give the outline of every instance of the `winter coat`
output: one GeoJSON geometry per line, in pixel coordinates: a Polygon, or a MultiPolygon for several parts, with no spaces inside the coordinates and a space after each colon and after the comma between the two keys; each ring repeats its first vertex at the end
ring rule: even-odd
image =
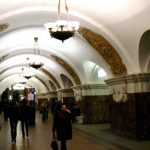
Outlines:
{"type": "Polygon", "coordinates": [[[69,112],[57,111],[55,115],[54,114],[53,127],[52,129],[54,133],[56,130],[57,135],[57,139],[60,140],[67,140],[72,139],[72,114],[67,113],[69,112]]]}
{"type": "Polygon", "coordinates": [[[18,104],[14,103],[11,103],[8,108],[9,111],[8,112],[10,120],[11,121],[15,121],[15,122],[19,120],[19,108],[18,104]]]}
{"type": "Polygon", "coordinates": [[[29,106],[25,104],[21,104],[20,107],[20,119],[21,121],[25,121],[29,120],[29,106]]]}

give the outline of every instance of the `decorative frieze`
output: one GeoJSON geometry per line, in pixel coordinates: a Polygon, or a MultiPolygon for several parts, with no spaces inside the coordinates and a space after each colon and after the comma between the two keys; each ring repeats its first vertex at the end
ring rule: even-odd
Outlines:
{"type": "Polygon", "coordinates": [[[67,72],[71,75],[74,80],[74,83],[75,81],[76,85],[80,85],[81,83],[81,82],[79,77],[72,67],[65,61],[59,57],[54,55],[51,55],[51,58],[52,56],[55,60],[56,62],[57,60],[57,64],[58,63],[63,67],[64,67],[67,72]]]}
{"type": "Polygon", "coordinates": [[[53,91],[49,92],[50,99],[51,98],[57,98],[57,92],[56,91],[53,91]]]}
{"type": "Polygon", "coordinates": [[[150,92],[150,74],[135,74],[131,75],[118,77],[112,79],[106,80],[105,81],[110,88],[111,90],[110,89],[111,94],[118,93],[123,93],[121,94],[128,93],[137,93],[146,92],[150,92]]]}
{"type": "Polygon", "coordinates": [[[71,88],[74,90],[74,94],[76,98],[77,99],[81,99],[81,96],[89,96],[104,95],[109,95],[110,92],[109,89],[108,85],[104,84],[84,84],[86,85],[75,86],[71,88]]]}
{"type": "Polygon", "coordinates": [[[57,91],[57,95],[58,101],[62,101],[64,97],[74,97],[74,94],[72,89],[60,89],[58,90],[57,91]]]}

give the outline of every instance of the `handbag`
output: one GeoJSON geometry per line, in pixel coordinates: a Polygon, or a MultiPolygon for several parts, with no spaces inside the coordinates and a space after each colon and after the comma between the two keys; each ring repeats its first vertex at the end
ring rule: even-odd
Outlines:
{"type": "Polygon", "coordinates": [[[53,136],[52,138],[51,145],[52,149],[54,150],[58,150],[58,145],[56,137],[53,136]]]}

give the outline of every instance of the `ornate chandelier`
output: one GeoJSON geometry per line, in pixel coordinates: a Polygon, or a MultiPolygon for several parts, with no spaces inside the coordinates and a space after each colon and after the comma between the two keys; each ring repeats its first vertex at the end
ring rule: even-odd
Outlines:
{"type": "MultiPolygon", "coordinates": [[[[33,61],[35,62],[29,63],[29,66],[34,67],[32,68],[38,69],[44,65],[44,63],[40,62],[39,62],[33,61]]],[[[38,45],[38,37],[34,37],[35,46],[34,49],[34,53],[38,52],[36,53],[39,54],[40,53],[38,45]]]]}
{"type": "Polygon", "coordinates": [[[29,73],[24,73],[23,76],[24,78],[29,79],[34,76],[33,74],[29,73]]]}
{"type": "MultiPolygon", "coordinates": [[[[19,78],[20,78],[19,81],[20,79],[19,84],[26,84],[26,82],[24,78],[23,79],[20,73],[19,78]]],[[[23,67],[22,70],[23,72],[23,67]]]]}
{"type": "Polygon", "coordinates": [[[18,83],[22,84],[26,84],[26,81],[21,81],[18,83]]]}
{"type": "Polygon", "coordinates": [[[23,73],[22,74],[23,77],[27,79],[29,79],[33,77],[35,75],[31,72],[30,72],[29,68],[26,68],[26,71],[24,73],[24,68],[22,68],[23,73]]]}
{"type": "Polygon", "coordinates": [[[66,1],[66,0],[65,1],[65,8],[67,15],[67,20],[60,20],[60,0],[59,0],[58,7],[58,20],[55,22],[46,23],[45,26],[48,30],[52,38],[55,38],[62,41],[63,42],[67,39],[74,36],[75,32],[79,29],[79,22],[75,21],[69,21],[68,8],[66,1]]]}

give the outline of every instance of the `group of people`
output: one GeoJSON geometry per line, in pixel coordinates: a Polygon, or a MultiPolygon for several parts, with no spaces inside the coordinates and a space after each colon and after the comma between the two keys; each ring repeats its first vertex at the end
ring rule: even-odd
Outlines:
{"type": "MultiPolygon", "coordinates": [[[[68,109],[67,105],[64,103],[58,103],[58,104],[53,115],[52,136],[53,135],[54,138],[61,142],[61,146],[60,149],[63,150],[67,150],[67,140],[71,140],[72,138],[72,121],[74,117],[73,114],[70,109],[68,109]]],[[[16,143],[17,131],[17,125],[19,120],[21,121],[21,125],[22,133],[23,138],[28,138],[29,134],[28,126],[29,116],[29,107],[26,103],[26,99],[24,99],[18,104],[14,99],[9,105],[8,112],[9,122],[10,120],[11,134],[12,142],[16,143]]]]}
{"type": "MultiPolygon", "coordinates": [[[[10,101],[7,107],[7,116],[9,119],[11,130],[11,138],[13,143],[17,142],[16,141],[17,133],[17,125],[19,120],[21,123],[22,134],[23,138],[28,138],[29,133],[28,129],[29,113],[29,107],[26,102],[26,99],[24,99],[19,103],[18,104],[16,100],[12,100],[11,103],[10,101]]],[[[6,115],[5,117],[4,115],[4,121],[5,119],[6,115]]]]}

